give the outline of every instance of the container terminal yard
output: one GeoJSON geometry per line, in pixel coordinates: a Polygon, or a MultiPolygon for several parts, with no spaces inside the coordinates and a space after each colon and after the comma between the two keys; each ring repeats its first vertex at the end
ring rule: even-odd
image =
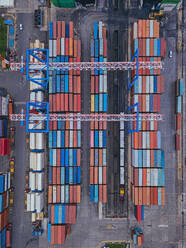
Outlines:
{"type": "Polygon", "coordinates": [[[154,6],[148,1],[126,0],[114,1],[100,0],[92,1],[58,0],[28,1],[14,0],[0,3],[0,22],[1,26],[0,47],[0,233],[0,247],[36,247],[40,248],[49,247],[81,248],[104,247],[185,248],[186,244],[185,212],[186,208],[185,131],[185,45],[185,20],[186,10],[183,1],[155,1],[154,6]]]}

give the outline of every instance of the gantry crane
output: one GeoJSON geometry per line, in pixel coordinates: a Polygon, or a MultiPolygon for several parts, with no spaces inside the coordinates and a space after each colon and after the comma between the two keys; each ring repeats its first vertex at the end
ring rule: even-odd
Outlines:
{"type": "MultiPolygon", "coordinates": [[[[19,63],[9,63],[9,69],[13,71],[17,71],[26,72],[27,80],[35,83],[43,87],[43,88],[47,88],[49,77],[49,70],[54,71],[81,70],[119,70],[123,71],[136,70],[136,76],[131,84],[127,86],[131,87],[138,78],[139,74],[139,69],[162,69],[162,62],[160,61],[147,62],[139,61],[139,53],[137,49],[133,57],[130,62],[53,62],[49,61],[49,56],[48,49],[27,49],[26,60],[19,63]],[[42,72],[44,76],[43,78],[36,76],[42,72]]],[[[80,113],[66,114],[49,114],[49,103],[29,102],[27,105],[27,109],[26,113],[16,114],[12,114],[9,118],[13,121],[26,121],[28,128],[29,124],[35,122],[37,127],[39,122],[46,121],[48,127],[43,131],[48,132],[49,130],[49,121],[59,120],[80,121],[135,121],[139,122],[139,120],[162,120],[162,114],[139,114],[139,107],[138,103],[128,108],[127,114],[122,113],[118,114],[106,114],[108,113],[100,114],[84,114],[80,113]],[[135,107],[137,108],[137,114],[130,114],[130,110],[135,107]],[[30,105],[35,110],[30,111],[30,105]]],[[[31,132],[31,129],[27,128],[27,131],[31,132]]],[[[37,129],[35,132],[41,131],[37,129]]]]}

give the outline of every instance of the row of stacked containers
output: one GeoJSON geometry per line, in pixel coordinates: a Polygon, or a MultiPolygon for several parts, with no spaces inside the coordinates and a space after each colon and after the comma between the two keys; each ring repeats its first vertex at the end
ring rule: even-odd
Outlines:
{"type": "MultiPolygon", "coordinates": [[[[80,203],[81,187],[80,189],[81,177],[81,172],[80,168],[81,164],[81,121],[53,121],[49,123],[49,134],[48,139],[49,155],[48,178],[48,196],[49,212],[48,235],[48,241],[52,244],[64,244],[67,234],[70,234],[70,225],[76,223],[77,204],[80,203]]],[[[50,113],[76,113],[81,112],[81,82],[80,71],[67,70],[65,71],[54,71],[49,73],[49,109],[50,113]]],[[[50,62],[80,62],[81,54],[81,41],[77,39],[74,34],[74,27],[73,22],[65,23],[65,21],[49,22],[49,58],[50,62]]]]}
{"type": "MultiPolygon", "coordinates": [[[[100,202],[107,203],[107,174],[106,151],[107,125],[106,121],[100,121],[98,122],[91,122],[90,127],[90,189],[90,196],[91,202],[100,202]]],[[[91,113],[107,113],[107,71],[99,70],[91,70],[91,113]]],[[[94,23],[94,28],[93,35],[91,41],[91,62],[107,62],[107,48],[106,29],[101,21],[99,23],[97,22],[94,23]]]]}
{"type": "MultiPolygon", "coordinates": [[[[43,123],[40,123],[36,128],[38,130],[38,133],[30,133],[30,142],[29,146],[30,150],[29,157],[29,181],[28,183],[29,191],[26,195],[26,211],[31,212],[32,214],[32,222],[39,220],[43,220],[44,212],[44,168],[45,152],[44,154],[45,148],[45,140],[44,133],[40,132],[39,131],[43,129],[43,123]]],[[[30,82],[30,102],[44,102],[45,96],[42,86],[32,82],[30,82]]],[[[35,49],[44,48],[44,43],[40,43],[37,39],[34,43],[30,43],[30,49],[35,49]]],[[[44,78],[42,71],[36,75],[40,78],[44,78]]],[[[34,57],[30,57],[30,62],[37,62],[34,57]]],[[[36,123],[29,123],[30,130],[36,123]]],[[[30,111],[32,111],[34,107],[30,106],[30,111]]]]}
{"type": "Polygon", "coordinates": [[[181,148],[181,136],[182,120],[182,104],[184,92],[184,83],[183,79],[180,79],[176,81],[176,132],[175,147],[178,152],[181,148]]]}
{"type": "MultiPolygon", "coordinates": [[[[158,129],[158,122],[154,120],[152,121],[139,121],[139,132],[133,132],[131,136],[131,144],[132,148],[131,153],[132,160],[131,171],[131,183],[130,188],[132,201],[134,204],[134,214],[139,222],[144,219],[144,210],[143,205],[165,205],[165,192],[164,159],[164,152],[161,145],[161,133],[158,129]]],[[[137,48],[139,49],[139,61],[161,61],[166,55],[166,44],[165,40],[159,37],[159,23],[155,20],[139,20],[135,22],[131,30],[131,52],[133,55],[137,48]]],[[[160,74],[161,72],[159,68],[149,69],[139,69],[139,77],[135,82],[131,89],[130,97],[132,105],[138,102],[139,104],[139,113],[160,113],[160,97],[164,90],[164,78],[160,74]]],[[[137,122],[132,122],[130,128],[135,129],[137,128],[137,122]]],[[[131,72],[131,81],[136,76],[136,71],[131,72]]],[[[136,113],[138,107],[132,108],[132,113],[136,113]]]]}
{"type": "Polygon", "coordinates": [[[8,213],[9,201],[10,183],[10,172],[6,172],[8,173],[1,173],[0,176],[0,247],[5,248],[5,247],[9,247],[11,246],[10,241],[10,232],[8,226],[8,213]]]}
{"type": "Polygon", "coordinates": [[[5,117],[1,119],[0,120],[0,155],[4,156],[5,155],[9,155],[10,153],[10,138],[8,138],[8,121],[5,117]]]}

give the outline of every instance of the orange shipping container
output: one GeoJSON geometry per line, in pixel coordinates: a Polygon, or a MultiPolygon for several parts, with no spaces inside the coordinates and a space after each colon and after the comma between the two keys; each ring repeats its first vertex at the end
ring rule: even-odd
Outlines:
{"type": "Polygon", "coordinates": [[[61,184],[61,168],[60,167],[56,167],[57,179],[57,184],[61,184]]]}
{"type": "Polygon", "coordinates": [[[181,130],[181,125],[182,115],[183,114],[179,113],[177,114],[176,115],[176,130],[181,130]]]}
{"type": "Polygon", "coordinates": [[[158,188],[156,187],[154,187],[154,205],[158,205],[158,188]]]}
{"type": "Polygon", "coordinates": [[[61,101],[60,108],[61,111],[64,111],[64,94],[62,94],[64,93],[60,94],[61,101]]]}
{"type": "Polygon", "coordinates": [[[103,149],[99,149],[99,166],[102,166],[103,164],[103,149]]]}
{"type": "Polygon", "coordinates": [[[147,205],[147,188],[145,187],[141,188],[143,189],[143,194],[142,197],[143,195],[143,200],[142,205],[147,205]]]}
{"type": "Polygon", "coordinates": [[[55,222],[55,205],[51,205],[51,224],[54,224],[55,222]]]}
{"type": "Polygon", "coordinates": [[[69,202],[71,203],[75,202],[73,200],[73,186],[71,184],[69,187],[69,202]]]}
{"type": "Polygon", "coordinates": [[[94,121],[91,121],[91,130],[95,129],[94,128],[94,121]]]}
{"type": "Polygon", "coordinates": [[[73,39],[73,30],[74,32],[73,22],[70,21],[69,24],[69,37],[73,39]]]}
{"type": "Polygon", "coordinates": [[[79,93],[77,96],[77,104],[78,102],[77,108],[77,112],[81,112],[81,95],[79,93]]]}
{"type": "Polygon", "coordinates": [[[95,121],[95,130],[99,129],[98,126],[99,125],[98,121],[95,121]]]}
{"type": "Polygon", "coordinates": [[[52,186],[50,184],[48,187],[48,203],[52,203],[52,196],[53,198],[52,193],[52,186]]]}
{"type": "Polygon", "coordinates": [[[73,110],[73,94],[69,94],[69,111],[72,112],[73,110]]]}
{"type": "Polygon", "coordinates": [[[142,245],[142,241],[141,236],[137,236],[137,245],[140,246],[142,245]]]}
{"type": "Polygon", "coordinates": [[[73,188],[73,202],[76,203],[77,203],[77,185],[74,185],[73,188]]]}
{"type": "Polygon", "coordinates": [[[138,34],[138,38],[141,38],[142,36],[142,20],[138,20],[138,24],[137,28],[138,34]]]}
{"type": "Polygon", "coordinates": [[[93,184],[94,183],[93,180],[94,167],[91,166],[90,169],[90,184],[93,184]]]}
{"type": "Polygon", "coordinates": [[[76,147],[77,147],[77,131],[75,129],[73,132],[73,146],[76,147]]]}
{"type": "Polygon", "coordinates": [[[81,150],[79,149],[77,149],[77,166],[80,166],[81,160],[81,150]]]}
{"type": "Polygon", "coordinates": [[[165,188],[163,186],[161,189],[161,205],[165,205],[165,188]]]}
{"type": "Polygon", "coordinates": [[[142,20],[142,31],[143,33],[142,35],[145,39],[146,35],[146,20],[142,20]]]}
{"type": "Polygon", "coordinates": [[[61,100],[60,97],[60,93],[57,93],[56,96],[56,111],[59,112],[60,112],[60,104],[61,100]]]}
{"type": "Polygon", "coordinates": [[[106,39],[106,27],[102,27],[102,35],[103,39],[106,39]]]}
{"type": "Polygon", "coordinates": [[[135,205],[139,205],[139,201],[138,192],[138,187],[135,187],[134,190],[134,203],[135,205]]]}
{"type": "Polygon", "coordinates": [[[54,231],[55,226],[53,225],[51,225],[51,244],[55,244],[55,229],[54,231]]]}
{"type": "Polygon", "coordinates": [[[94,184],[98,184],[98,167],[94,167],[94,184]]]}
{"type": "Polygon", "coordinates": [[[103,184],[107,184],[107,167],[104,166],[103,169],[103,184]]]}
{"type": "Polygon", "coordinates": [[[77,95],[74,95],[74,112],[77,112],[77,95]]]}
{"type": "Polygon", "coordinates": [[[60,38],[61,38],[61,33],[62,29],[61,25],[62,27],[61,22],[62,21],[57,21],[57,37],[60,38]]]}
{"type": "Polygon", "coordinates": [[[69,131],[67,130],[65,130],[65,147],[69,147],[69,131]]]}
{"type": "Polygon", "coordinates": [[[151,200],[150,191],[150,187],[147,187],[147,205],[150,205],[150,198],[151,200]]]}
{"type": "MultiPolygon", "coordinates": [[[[70,76],[72,76],[74,71],[72,70],[70,70],[68,71],[70,76]]],[[[69,58],[69,62],[73,62],[73,58],[69,58]]],[[[70,49],[70,48],[69,47],[69,49],[70,49]]]]}
{"type": "Polygon", "coordinates": [[[77,76],[77,88],[76,93],[79,93],[80,95],[81,91],[81,80],[80,76],[77,76]]]}
{"type": "Polygon", "coordinates": [[[150,205],[153,205],[154,201],[154,192],[153,187],[150,187],[150,205]]]}
{"type": "Polygon", "coordinates": [[[73,55],[73,39],[71,38],[69,38],[69,56],[72,57],[73,55]]]}
{"type": "Polygon", "coordinates": [[[62,26],[62,37],[65,38],[65,21],[62,21],[61,28],[62,26]]]}
{"type": "MultiPolygon", "coordinates": [[[[145,168],[143,168],[143,186],[147,186],[147,169],[145,168]]],[[[147,166],[146,164],[145,166],[147,166]]]]}
{"type": "Polygon", "coordinates": [[[90,149],[90,166],[94,166],[94,149],[90,149]]]}
{"type": "Polygon", "coordinates": [[[99,202],[102,202],[103,200],[103,186],[101,185],[99,185],[99,202]]]}
{"type": "Polygon", "coordinates": [[[146,20],[146,36],[147,38],[150,37],[150,20],[146,20]]]}
{"type": "Polygon", "coordinates": [[[106,203],[107,201],[107,185],[103,185],[103,203],[106,203]]]}
{"type": "Polygon", "coordinates": [[[134,148],[137,149],[139,147],[138,140],[138,133],[136,132],[133,133],[134,141],[133,139],[134,144],[134,148]]]}

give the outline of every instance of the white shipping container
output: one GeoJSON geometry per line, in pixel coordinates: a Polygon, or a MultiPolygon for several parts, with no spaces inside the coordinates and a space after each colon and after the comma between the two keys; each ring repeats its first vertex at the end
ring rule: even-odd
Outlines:
{"type": "Polygon", "coordinates": [[[142,76],[139,76],[138,83],[138,91],[141,95],[142,91],[142,76]]]}
{"type": "Polygon", "coordinates": [[[151,20],[150,21],[150,37],[153,38],[153,31],[154,33],[153,28],[153,22],[155,21],[151,20]]]}
{"type": "Polygon", "coordinates": [[[150,83],[149,88],[149,92],[152,93],[154,92],[154,77],[153,76],[149,76],[150,80],[148,81],[150,81],[149,85],[150,83]]]}
{"type": "Polygon", "coordinates": [[[154,130],[154,121],[152,119],[150,122],[150,130],[154,130]]]}
{"type": "Polygon", "coordinates": [[[120,166],[122,166],[123,168],[124,164],[124,149],[120,149],[120,166]]]}
{"type": "Polygon", "coordinates": [[[44,180],[44,174],[39,172],[34,174],[36,174],[36,186],[37,190],[42,191],[43,190],[44,180]]]}
{"type": "Polygon", "coordinates": [[[150,167],[150,150],[146,150],[146,159],[147,157],[146,161],[146,165],[144,166],[149,167],[150,167]]]}
{"type": "Polygon", "coordinates": [[[61,55],[64,56],[65,54],[65,38],[61,38],[61,55]]]}
{"type": "Polygon", "coordinates": [[[81,128],[81,121],[77,121],[77,129],[80,130],[81,128]]]}
{"type": "Polygon", "coordinates": [[[103,81],[104,75],[99,75],[99,93],[103,93],[103,87],[104,89],[103,81]]]}
{"type": "Polygon", "coordinates": [[[49,40],[49,57],[52,57],[53,53],[52,48],[52,40],[49,40]]]}
{"type": "Polygon", "coordinates": [[[153,169],[154,173],[154,186],[158,186],[158,170],[160,169],[153,169]]]}
{"type": "Polygon", "coordinates": [[[43,170],[44,166],[44,152],[40,153],[36,153],[37,159],[37,164],[36,168],[38,168],[35,170],[39,171],[43,170]]]}
{"type": "Polygon", "coordinates": [[[146,136],[146,132],[142,132],[142,148],[145,149],[146,147],[146,138],[147,140],[146,136]]]}
{"type": "Polygon", "coordinates": [[[57,147],[60,148],[61,146],[61,131],[59,129],[57,132],[57,147]]]}
{"type": "Polygon", "coordinates": [[[30,193],[27,193],[26,195],[27,205],[27,209],[26,207],[27,211],[31,211],[31,197],[30,193]]]}
{"type": "Polygon", "coordinates": [[[34,191],[36,188],[36,182],[35,177],[35,173],[34,173],[30,171],[29,174],[29,188],[32,190],[30,191],[34,191]]]}
{"type": "Polygon", "coordinates": [[[38,90],[36,94],[36,102],[43,102],[44,100],[44,92],[42,90],[38,90]]]}
{"type": "Polygon", "coordinates": [[[150,95],[146,95],[146,112],[150,112],[150,95]]]}
{"type": "Polygon", "coordinates": [[[102,26],[103,24],[100,20],[99,22],[99,39],[102,38],[102,26]]]}
{"type": "Polygon", "coordinates": [[[61,203],[64,203],[65,201],[65,195],[64,190],[64,186],[61,186],[61,203]]]}
{"type": "Polygon", "coordinates": [[[99,94],[99,111],[102,112],[103,110],[103,94],[99,94]]]}
{"type": "Polygon", "coordinates": [[[124,185],[125,184],[124,175],[124,167],[120,167],[120,185],[124,185]]]}
{"type": "Polygon", "coordinates": [[[133,39],[137,39],[138,38],[137,35],[137,22],[134,22],[133,27],[133,39]]]}
{"type": "Polygon", "coordinates": [[[36,213],[32,213],[31,216],[31,221],[34,222],[36,221],[36,213]]]}
{"type": "Polygon", "coordinates": [[[2,97],[2,115],[6,116],[7,114],[8,116],[8,97],[2,97]]]}
{"type": "Polygon", "coordinates": [[[138,167],[138,150],[134,150],[135,154],[134,161],[134,166],[137,167],[138,167]]]}
{"type": "Polygon", "coordinates": [[[57,45],[57,40],[53,40],[53,57],[56,57],[57,56],[56,51],[57,53],[57,47],[56,43],[57,45]]]}
{"type": "Polygon", "coordinates": [[[55,149],[53,149],[53,166],[56,166],[57,164],[57,150],[55,149]]]}
{"type": "Polygon", "coordinates": [[[146,148],[149,149],[150,149],[150,132],[148,131],[149,132],[145,132],[147,133],[146,136],[146,148]]]}
{"type": "MultiPolygon", "coordinates": [[[[30,91],[30,102],[35,102],[36,100],[36,93],[32,91],[31,93],[30,91]]],[[[30,106],[31,109],[34,107],[30,106]]]]}
{"type": "Polygon", "coordinates": [[[42,133],[36,133],[36,149],[44,149],[44,134],[42,133]]]}
{"type": "Polygon", "coordinates": [[[38,213],[42,211],[44,207],[44,194],[42,193],[36,193],[36,198],[35,196],[36,202],[36,212],[38,213]]]}
{"type": "Polygon", "coordinates": [[[36,170],[37,166],[37,161],[36,158],[37,160],[37,155],[36,154],[38,153],[30,152],[30,169],[32,170],[36,170]]]}
{"type": "Polygon", "coordinates": [[[150,39],[148,37],[146,40],[146,56],[150,56],[150,39]]]}
{"type": "Polygon", "coordinates": [[[146,76],[146,93],[150,93],[150,80],[149,76],[146,76]]]}
{"type": "Polygon", "coordinates": [[[56,203],[57,199],[57,191],[56,186],[53,185],[53,203],[56,203]]]}
{"type": "Polygon", "coordinates": [[[103,131],[99,131],[99,147],[102,148],[103,146],[103,131]]]}
{"type": "Polygon", "coordinates": [[[142,183],[143,172],[142,174],[142,168],[139,168],[139,172],[138,170],[139,174],[139,178],[138,185],[140,186],[144,185],[142,183]]]}
{"type": "Polygon", "coordinates": [[[106,149],[103,149],[103,166],[104,166],[108,165],[106,163],[106,149]]]}
{"type": "Polygon", "coordinates": [[[150,186],[150,182],[151,184],[150,179],[150,173],[151,175],[150,170],[152,170],[147,168],[147,186],[150,186]]]}
{"type": "Polygon", "coordinates": [[[31,212],[35,211],[35,193],[30,193],[31,197],[30,199],[31,205],[30,211],[33,211],[31,212]]]}
{"type": "Polygon", "coordinates": [[[103,81],[104,81],[103,85],[104,84],[103,88],[103,92],[106,93],[107,93],[107,72],[106,74],[104,70],[103,81]]]}
{"type": "Polygon", "coordinates": [[[124,121],[120,121],[120,130],[124,130],[124,121]]]}
{"type": "Polygon", "coordinates": [[[120,148],[124,148],[124,131],[120,131],[120,148]]]}
{"type": "Polygon", "coordinates": [[[154,186],[154,170],[152,169],[150,169],[150,186],[154,186]]]}
{"type": "Polygon", "coordinates": [[[103,56],[103,39],[101,37],[99,40],[99,55],[102,56],[103,56]]]}
{"type": "Polygon", "coordinates": [[[69,135],[69,147],[73,147],[73,132],[74,131],[70,130],[69,135]]]}
{"type": "Polygon", "coordinates": [[[69,125],[70,129],[73,129],[73,121],[69,121],[69,125]]]}
{"type": "Polygon", "coordinates": [[[97,167],[99,168],[99,184],[103,184],[103,179],[102,166],[97,167]]]}

